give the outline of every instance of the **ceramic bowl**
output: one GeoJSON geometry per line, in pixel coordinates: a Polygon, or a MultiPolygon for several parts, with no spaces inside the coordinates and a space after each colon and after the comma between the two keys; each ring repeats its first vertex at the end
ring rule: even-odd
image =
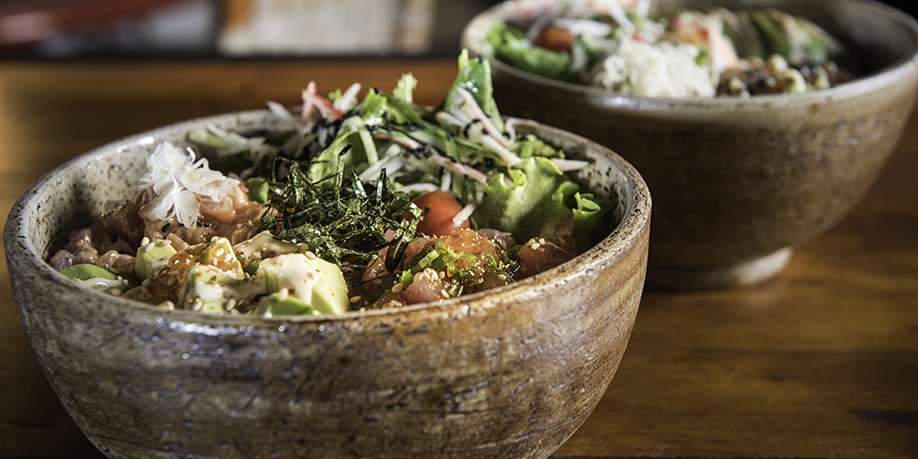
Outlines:
{"type": "Polygon", "coordinates": [[[59,237],[102,209],[108,201],[131,196],[153,146],[164,139],[181,145],[186,131],[209,123],[226,129],[264,127],[270,117],[263,111],[219,116],[175,125],[109,144],[65,164],[40,180],[15,204],[6,226],[5,241],[15,300],[31,344],[56,393],[81,430],[107,456],[117,458],[463,457],[468,458],[546,457],[558,448],[587,418],[613,378],[634,324],[644,282],[649,238],[650,198],[643,180],[631,166],[607,149],[572,134],[523,120],[518,130],[534,133],[576,155],[596,161],[578,177],[593,191],[617,203],[615,226],[600,244],[565,265],[505,287],[438,303],[328,317],[277,319],[212,316],[183,311],[171,312],[99,293],[70,282],[43,261],[59,237]]]}
{"type": "MultiPolygon", "coordinates": [[[[793,247],[810,240],[840,221],[864,196],[899,141],[914,104],[918,74],[918,27],[911,17],[875,2],[854,0],[685,0],[656,2],[658,11],[684,7],[707,9],[719,6],[730,8],[774,7],[812,19],[849,44],[863,61],[868,76],[828,90],[798,95],[683,100],[625,97],[603,89],[549,80],[491,59],[499,105],[505,113],[530,118],[577,133],[610,147],[634,165],[647,180],[655,199],[648,286],[676,290],[724,288],[760,282],[778,273],[786,265],[793,247]]],[[[462,44],[480,55],[490,55],[485,36],[494,23],[520,6],[508,1],[481,14],[466,27],[462,44]]],[[[526,0],[526,6],[538,8],[552,1],[526,0]]]]}

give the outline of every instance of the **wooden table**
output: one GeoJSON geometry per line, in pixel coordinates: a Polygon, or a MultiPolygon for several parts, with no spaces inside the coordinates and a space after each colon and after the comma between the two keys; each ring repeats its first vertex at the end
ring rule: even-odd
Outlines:
{"type": "MultiPolygon", "coordinates": [[[[601,458],[638,456],[797,457],[918,457],[918,133],[916,120],[876,187],[845,222],[819,239],[800,247],[785,274],[767,285],[731,292],[692,294],[646,294],[630,345],[613,385],[590,419],[558,453],[558,457],[601,458]]],[[[453,77],[452,61],[441,61],[189,62],[145,64],[2,63],[0,69],[0,211],[5,216],[15,198],[38,176],[68,158],[121,136],[190,117],[261,106],[265,98],[293,104],[305,80],[315,79],[325,91],[354,81],[390,89],[402,71],[412,71],[421,80],[417,98],[424,103],[437,103],[453,77]]],[[[26,342],[12,302],[4,264],[0,284],[0,457],[99,457],[58,404],[26,342]]]]}

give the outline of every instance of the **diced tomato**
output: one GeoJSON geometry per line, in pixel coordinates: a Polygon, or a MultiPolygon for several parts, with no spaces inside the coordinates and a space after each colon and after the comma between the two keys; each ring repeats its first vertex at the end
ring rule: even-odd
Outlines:
{"type": "Polygon", "coordinates": [[[440,236],[447,235],[459,228],[469,228],[469,223],[467,219],[459,223],[458,225],[453,222],[454,217],[461,211],[463,207],[451,193],[443,191],[433,191],[422,194],[413,201],[422,211],[422,219],[418,226],[418,231],[430,235],[440,236]]]}
{"type": "Polygon", "coordinates": [[[536,46],[560,52],[570,52],[572,48],[575,38],[573,34],[567,29],[555,26],[551,26],[542,30],[537,37],[535,41],[536,46]]]}

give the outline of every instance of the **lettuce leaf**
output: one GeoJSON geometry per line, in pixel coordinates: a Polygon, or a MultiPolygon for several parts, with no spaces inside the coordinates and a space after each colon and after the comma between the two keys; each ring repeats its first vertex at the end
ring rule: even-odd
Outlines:
{"type": "Polygon", "coordinates": [[[606,210],[598,203],[592,194],[579,192],[574,194],[575,206],[572,210],[573,217],[574,235],[578,250],[585,250],[593,245],[606,235],[603,231],[597,231],[606,220],[607,214],[606,210]]]}
{"type": "Polygon", "coordinates": [[[571,57],[568,53],[558,52],[531,45],[522,31],[502,23],[498,23],[488,32],[487,39],[494,51],[494,56],[502,61],[506,62],[522,70],[554,79],[570,80],[570,73],[571,57]]]}
{"type": "Polygon", "coordinates": [[[532,156],[502,173],[492,175],[485,188],[483,200],[473,215],[474,221],[481,227],[493,228],[512,233],[517,241],[524,242],[535,237],[550,238],[582,250],[596,242],[599,227],[605,222],[607,213],[592,194],[580,193],[580,186],[566,177],[548,158],[532,156]]]}
{"type": "Polygon", "coordinates": [[[504,124],[494,99],[490,65],[487,61],[477,58],[470,58],[468,50],[463,50],[459,57],[457,76],[444,102],[444,106],[450,106],[455,98],[458,97],[457,90],[462,87],[471,93],[482,110],[499,130],[503,131],[504,124]]]}
{"type": "Polygon", "coordinates": [[[387,98],[372,88],[367,94],[364,100],[358,107],[358,112],[363,119],[369,124],[376,124],[387,111],[387,98]]]}
{"type": "Polygon", "coordinates": [[[563,203],[579,189],[577,185],[569,181],[557,167],[547,159],[538,157],[526,159],[506,172],[492,175],[486,186],[483,200],[473,215],[474,220],[482,227],[493,228],[512,233],[520,242],[535,237],[545,235],[546,231],[558,227],[558,221],[572,222],[572,214],[563,203]]]}
{"type": "Polygon", "coordinates": [[[340,174],[344,174],[349,167],[353,164],[352,151],[353,145],[347,141],[347,137],[339,137],[336,141],[313,159],[309,164],[306,175],[309,181],[322,187],[329,186],[334,186],[335,182],[332,178],[340,174]]]}
{"type": "Polygon", "coordinates": [[[413,103],[413,90],[417,87],[418,81],[410,72],[402,76],[393,92],[394,96],[408,103],[413,103]]]}
{"type": "Polygon", "coordinates": [[[564,152],[549,145],[537,137],[531,134],[528,134],[518,142],[516,149],[518,156],[522,158],[536,157],[557,158],[564,159],[564,152]]]}

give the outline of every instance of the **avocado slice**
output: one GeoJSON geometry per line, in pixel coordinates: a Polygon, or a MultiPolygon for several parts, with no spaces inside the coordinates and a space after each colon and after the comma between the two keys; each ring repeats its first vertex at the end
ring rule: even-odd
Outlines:
{"type": "Polygon", "coordinates": [[[237,279],[216,267],[204,264],[195,266],[189,271],[187,280],[179,297],[182,309],[189,309],[198,311],[218,313],[223,312],[233,296],[230,289],[237,283],[237,279]]]}
{"type": "Polygon", "coordinates": [[[81,281],[87,281],[93,279],[117,280],[117,276],[104,268],[91,264],[77,264],[60,271],[64,276],[81,281]]]}
{"type": "Polygon", "coordinates": [[[153,277],[157,271],[164,267],[170,258],[178,252],[172,246],[171,242],[166,240],[157,240],[138,248],[137,254],[135,260],[135,273],[142,279],[153,277]]]}
{"type": "Polygon", "coordinates": [[[248,273],[254,274],[257,269],[258,263],[263,259],[281,255],[302,252],[306,251],[305,247],[275,238],[268,230],[257,234],[251,238],[236,245],[233,249],[248,273]]]}
{"type": "Polygon", "coordinates": [[[318,314],[340,314],[347,311],[349,304],[347,287],[343,274],[338,266],[319,258],[310,252],[281,255],[264,260],[259,265],[256,275],[256,282],[268,293],[281,293],[288,298],[293,298],[312,309],[318,314]]]}
{"type": "Polygon", "coordinates": [[[79,264],[61,270],[61,274],[78,282],[83,285],[98,290],[106,292],[113,292],[117,289],[123,289],[128,286],[128,282],[124,279],[99,266],[91,264],[79,264]]]}
{"type": "Polygon", "coordinates": [[[289,296],[285,297],[278,293],[274,293],[262,299],[258,307],[257,313],[266,317],[283,316],[314,315],[320,314],[310,306],[297,298],[289,296]]]}

